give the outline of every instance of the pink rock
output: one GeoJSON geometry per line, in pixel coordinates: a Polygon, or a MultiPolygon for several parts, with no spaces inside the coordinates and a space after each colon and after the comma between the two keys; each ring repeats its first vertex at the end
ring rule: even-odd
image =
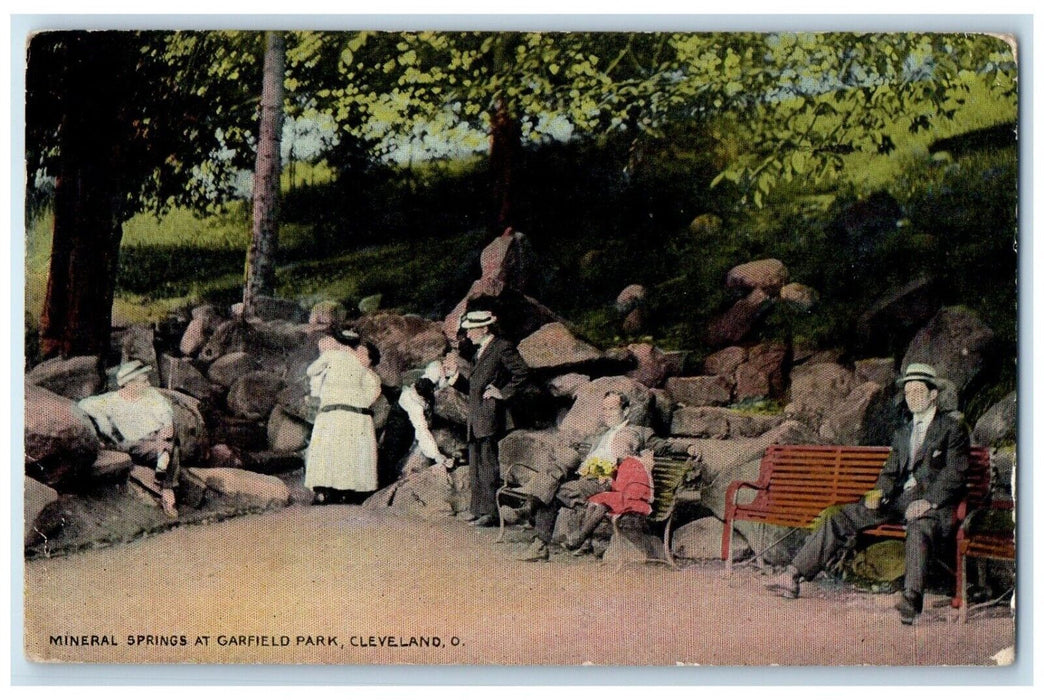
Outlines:
{"type": "Polygon", "coordinates": [[[704,361],[704,371],[709,375],[717,375],[727,377],[731,377],[735,372],[739,365],[746,361],[748,353],[745,348],[737,346],[730,346],[716,352],[706,357],[704,361]]]}
{"type": "Polygon", "coordinates": [[[628,344],[627,349],[638,365],[626,374],[627,376],[650,388],[660,387],[666,378],[666,364],[664,360],[662,351],[648,343],[628,344]]]}
{"type": "Polygon", "coordinates": [[[673,402],[691,406],[715,406],[728,404],[731,398],[731,388],[729,382],[720,376],[697,376],[693,377],[671,377],[666,380],[666,390],[673,402]]]}
{"type": "Polygon", "coordinates": [[[772,296],[777,296],[784,285],[788,282],[789,274],[782,262],[776,259],[764,259],[741,264],[731,269],[727,275],[726,286],[730,289],[760,289],[772,296]]]}
{"type": "Polygon", "coordinates": [[[637,284],[630,284],[623,289],[619,294],[615,303],[616,309],[621,313],[626,313],[644,304],[647,297],[647,290],[643,285],[637,284]]]}
{"type": "Polygon", "coordinates": [[[736,344],[750,333],[756,323],[767,309],[772,300],[761,288],[755,288],[744,298],[738,301],[727,311],[710,322],[706,330],[706,339],[709,345],[717,347],[736,344]]]}

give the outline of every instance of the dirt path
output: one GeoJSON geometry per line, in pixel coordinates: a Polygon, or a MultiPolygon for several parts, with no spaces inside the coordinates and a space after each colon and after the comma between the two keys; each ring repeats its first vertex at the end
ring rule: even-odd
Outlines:
{"type": "Polygon", "coordinates": [[[453,520],[426,522],[348,506],[299,507],[202,526],[185,527],[127,545],[26,563],[26,646],[31,659],[144,662],[435,663],[674,665],[678,662],[718,665],[991,664],[990,656],[1014,643],[1014,621],[1001,610],[958,627],[949,608],[931,608],[913,627],[903,627],[892,607],[895,597],[807,585],[810,596],[791,602],[773,597],[762,588],[767,579],[746,568],[726,578],[719,563],[673,571],[658,565],[630,566],[619,573],[595,559],[556,554],[550,563],[524,564],[513,560],[522,543],[495,544],[496,529],[477,530],[453,520]],[[57,635],[98,636],[94,647],[52,643],[57,635]],[[319,638],[337,637],[334,646],[318,646],[319,638]]]}

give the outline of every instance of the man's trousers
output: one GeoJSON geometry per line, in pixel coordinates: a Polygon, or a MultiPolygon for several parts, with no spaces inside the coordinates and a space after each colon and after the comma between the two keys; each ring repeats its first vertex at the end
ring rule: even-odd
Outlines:
{"type": "Polygon", "coordinates": [[[495,497],[499,475],[499,467],[496,435],[472,440],[468,444],[471,473],[470,483],[471,487],[471,513],[477,516],[487,516],[495,517],[497,512],[495,497]]]}

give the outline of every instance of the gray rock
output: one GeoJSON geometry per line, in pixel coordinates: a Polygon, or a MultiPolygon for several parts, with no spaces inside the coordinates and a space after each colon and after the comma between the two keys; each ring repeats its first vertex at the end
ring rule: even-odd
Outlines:
{"type": "Polygon", "coordinates": [[[989,348],[994,338],[994,332],[984,324],[975,312],[961,307],[944,307],[913,338],[900,365],[904,369],[913,362],[932,364],[939,376],[952,382],[958,394],[962,395],[983,368],[989,348]]]}
{"type": "Polygon", "coordinates": [[[288,358],[305,346],[313,346],[317,335],[321,330],[311,326],[283,321],[266,322],[253,318],[249,319],[238,317],[222,323],[217,327],[198,354],[200,361],[209,363],[231,353],[244,352],[257,359],[264,369],[280,374],[284,369],[288,358]]]}
{"type": "Polygon", "coordinates": [[[511,340],[518,340],[527,336],[542,326],[554,322],[563,322],[562,318],[535,299],[519,292],[504,289],[502,285],[487,279],[481,279],[474,282],[468,293],[445,318],[442,329],[446,337],[452,339],[456,338],[460,322],[469,302],[482,296],[492,296],[497,298],[505,337],[511,340]]]}
{"type": "Polygon", "coordinates": [[[632,336],[641,333],[645,326],[646,320],[645,310],[641,308],[636,308],[627,313],[621,323],[621,329],[624,334],[632,336]]]}
{"type": "Polygon", "coordinates": [[[457,389],[449,386],[436,390],[435,397],[434,415],[446,421],[459,425],[467,425],[467,397],[457,389]]]}
{"type": "Polygon", "coordinates": [[[173,409],[176,435],[178,439],[182,462],[190,464],[197,460],[203,459],[209,447],[210,442],[206,424],[201,412],[199,401],[191,396],[172,390],[161,389],[157,390],[170,401],[173,409]]]}
{"type": "Polygon", "coordinates": [[[51,504],[58,500],[58,493],[53,489],[25,475],[23,494],[24,535],[24,546],[30,546],[39,542],[52,534],[54,527],[39,527],[37,521],[39,515],[51,504]]]}
{"type": "Polygon", "coordinates": [[[762,435],[783,423],[786,417],[780,415],[763,415],[717,407],[684,407],[674,411],[670,435],[703,438],[756,437],[762,435]]]}
{"type": "Polygon", "coordinates": [[[266,509],[276,507],[284,507],[290,503],[290,491],[286,484],[277,477],[239,469],[223,468],[191,468],[187,470],[194,476],[202,480],[208,488],[212,489],[231,501],[244,507],[266,509]]]}
{"type": "Polygon", "coordinates": [[[650,425],[650,415],[651,393],[647,387],[628,377],[614,376],[598,378],[578,390],[576,399],[560,425],[565,441],[580,441],[595,433],[599,429],[602,401],[607,391],[620,391],[630,399],[629,417],[632,423],[638,425],[650,425]]]}
{"type": "Polygon", "coordinates": [[[667,365],[661,350],[647,343],[628,344],[627,349],[637,364],[635,368],[627,372],[627,376],[650,388],[661,387],[667,375],[667,365]]]}
{"type": "Polygon", "coordinates": [[[869,381],[857,386],[825,416],[819,434],[825,444],[862,445],[867,444],[868,432],[871,410],[875,403],[883,399],[883,388],[877,383],[869,381]]]}
{"type": "Polygon", "coordinates": [[[618,295],[615,302],[615,307],[618,313],[626,314],[635,309],[644,305],[648,295],[647,289],[642,284],[630,284],[623,289],[618,295]]]}
{"type": "Polygon", "coordinates": [[[403,373],[408,370],[426,365],[432,361],[440,359],[449,347],[440,325],[416,315],[404,315],[388,313],[379,313],[361,317],[355,324],[355,328],[362,338],[375,344],[381,352],[381,362],[375,369],[386,386],[400,387],[403,373]]]}
{"type": "Polygon", "coordinates": [[[499,441],[498,448],[501,476],[505,482],[523,486],[529,494],[546,503],[551,501],[557,486],[579,463],[580,455],[563,441],[563,436],[559,431],[551,430],[537,431],[515,430],[499,441]]]}
{"type": "Polygon", "coordinates": [[[202,348],[210,336],[222,321],[216,307],[209,305],[195,307],[192,312],[192,318],[185,330],[179,344],[179,349],[182,355],[189,357],[196,355],[202,348]]]}
{"type": "Polygon", "coordinates": [[[691,352],[687,350],[679,350],[675,351],[661,351],[667,377],[682,376],[684,372],[686,361],[691,352]]]}
{"type": "Polygon", "coordinates": [[[921,277],[886,293],[873,302],[857,321],[856,330],[859,338],[870,351],[883,351],[880,339],[898,336],[907,337],[924,324],[936,313],[940,306],[940,295],[934,279],[926,277],[921,277]]]}
{"type": "Polygon", "coordinates": [[[304,323],[308,321],[308,312],[296,301],[268,296],[257,295],[253,303],[253,316],[264,321],[288,321],[294,323],[304,323]]]}
{"type": "Polygon", "coordinates": [[[360,300],[357,306],[358,310],[361,314],[375,314],[380,308],[383,298],[383,294],[375,294],[364,297],[360,300]]]}
{"type": "Polygon", "coordinates": [[[84,412],[72,401],[38,386],[26,384],[24,389],[25,403],[25,467],[27,475],[49,486],[63,488],[67,485],[74,485],[93,463],[101,446],[92,422],[84,412]]]}
{"type": "Polygon", "coordinates": [[[134,465],[129,455],[122,452],[110,450],[101,450],[89,470],[89,479],[94,482],[105,481],[121,481],[126,479],[134,465]]]}
{"type": "Polygon", "coordinates": [[[373,420],[375,431],[380,432],[385,426],[391,410],[391,405],[387,397],[382,392],[370,407],[373,412],[373,420]]]}
{"type": "Polygon", "coordinates": [[[842,366],[831,363],[802,364],[791,372],[791,403],[784,409],[787,415],[802,421],[808,425],[818,427],[826,416],[849,394],[854,387],[855,381],[854,374],[842,366]]]}
{"type": "Polygon", "coordinates": [[[772,394],[772,386],[768,374],[749,362],[745,362],[736,369],[734,393],[736,401],[766,398],[772,394]]]}
{"type": "Polygon", "coordinates": [[[711,321],[706,328],[705,335],[706,342],[712,347],[722,347],[736,344],[749,335],[757,323],[772,305],[773,301],[761,288],[755,288],[745,297],[736,302],[731,308],[711,321]]]}
{"type": "Polygon", "coordinates": [[[295,417],[277,405],[270,414],[267,426],[268,443],[270,450],[282,453],[288,453],[301,451],[307,447],[311,432],[311,425],[295,417]]]}
{"type": "MultiPolygon", "coordinates": [[[[685,524],[672,533],[671,542],[672,553],[675,557],[693,560],[721,560],[721,546],[724,523],[716,517],[707,516],[685,524]]],[[[734,561],[746,559],[752,552],[746,541],[740,533],[734,531],[732,542],[732,553],[734,561]]]]}
{"type": "Polygon", "coordinates": [[[309,383],[307,377],[302,376],[286,382],[286,386],[279,392],[276,402],[279,407],[289,415],[310,425],[314,423],[318,407],[318,399],[310,396],[309,389],[309,383]]]}
{"type": "Polygon", "coordinates": [[[309,325],[324,326],[329,326],[335,324],[340,324],[344,322],[347,316],[346,309],[341,303],[336,301],[325,300],[316,303],[312,308],[308,320],[309,325]]]}
{"type": "Polygon", "coordinates": [[[783,263],[776,259],[763,259],[739,265],[731,269],[727,274],[726,285],[727,289],[734,289],[747,290],[760,289],[770,296],[778,296],[782,287],[787,283],[789,276],[787,269],[783,263]]]}
{"type": "Polygon", "coordinates": [[[277,402],[278,394],[284,387],[284,382],[278,375],[264,371],[253,371],[242,375],[233,382],[226,398],[227,407],[237,416],[256,420],[268,417],[277,402]]]}
{"type": "Polygon", "coordinates": [[[689,406],[720,406],[729,403],[731,396],[731,388],[729,382],[721,376],[698,376],[694,377],[671,377],[666,380],[666,390],[672,401],[689,406]]]}
{"type": "MultiPolygon", "coordinates": [[[[158,360],[155,348],[155,334],[152,328],[143,324],[137,324],[121,329],[114,329],[111,335],[111,341],[113,349],[117,349],[121,359],[121,363],[137,360],[154,368],[158,368],[158,360]]],[[[158,371],[149,373],[150,383],[155,386],[159,385],[158,371]]]]}
{"type": "Polygon", "coordinates": [[[892,387],[897,377],[893,358],[870,358],[858,360],[854,363],[856,382],[873,382],[883,387],[892,387]]]}
{"type": "Polygon", "coordinates": [[[518,344],[518,351],[528,366],[533,369],[558,369],[587,362],[598,359],[601,355],[599,350],[575,337],[563,323],[554,322],[543,326],[518,344]]]}
{"type": "Polygon", "coordinates": [[[450,516],[455,510],[454,506],[457,501],[454,494],[453,481],[450,477],[431,467],[426,467],[417,471],[412,471],[397,482],[370,497],[363,505],[368,508],[377,508],[388,507],[400,513],[416,516],[426,520],[433,520],[450,516]]]}
{"type": "Polygon", "coordinates": [[[208,375],[210,380],[223,387],[231,387],[240,377],[259,370],[261,364],[251,355],[242,351],[236,351],[218,358],[209,366],[208,375]]]}
{"type": "Polygon", "coordinates": [[[581,387],[592,381],[590,377],[586,375],[575,373],[569,373],[557,376],[547,382],[547,387],[551,396],[558,398],[574,398],[581,387]]]}
{"type": "Polygon", "coordinates": [[[972,435],[973,443],[978,445],[997,446],[1004,443],[1013,442],[1016,434],[1016,425],[1017,411],[1016,392],[1013,391],[989,408],[979,419],[976,423],[972,435]]]}
{"type": "Polygon", "coordinates": [[[95,356],[77,356],[66,359],[53,358],[36,365],[26,376],[25,381],[44,388],[57,394],[73,400],[80,400],[100,392],[104,386],[104,380],[99,368],[99,358],[95,356]]]}
{"type": "Polygon", "coordinates": [[[161,386],[168,389],[175,390],[201,400],[208,400],[212,398],[215,392],[214,385],[186,358],[173,357],[165,354],[160,357],[160,370],[161,386]]]}
{"type": "Polygon", "coordinates": [[[781,288],[779,295],[781,300],[792,305],[802,311],[807,311],[814,307],[819,299],[819,295],[816,290],[806,285],[798,283],[788,283],[781,288]]]}
{"type": "MultiPolygon", "coordinates": [[[[769,395],[774,397],[782,395],[785,384],[783,372],[783,368],[787,353],[787,347],[781,343],[770,342],[757,345],[749,349],[747,362],[745,364],[757,369],[767,379],[769,388],[769,395]]],[[[737,388],[739,384],[740,368],[737,368],[737,388]]]]}
{"type": "Polygon", "coordinates": [[[747,348],[736,346],[731,346],[722,349],[704,358],[704,370],[706,374],[721,376],[727,378],[733,377],[736,370],[747,358],[747,348]]]}

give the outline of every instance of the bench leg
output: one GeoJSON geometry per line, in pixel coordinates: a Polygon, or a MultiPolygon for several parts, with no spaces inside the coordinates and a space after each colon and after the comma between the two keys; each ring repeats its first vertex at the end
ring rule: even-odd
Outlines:
{"type": "Polygon", "coordinates": [[[673,511],[666,521],[663,543],[665,556],[668,563],[672,569],[679,569],[674,559],[670,544],[670,539],[671,527],[673,519],[673,511]]]}
{"type": "Polygon", "coordinates": [[[731,575],[732,569],[732,554],[731,550],[732,540],[732,530],[731,523],[726,523],[723,535],[723,556],[726,566],[725,570],[727,575],[731,575]]]}
{"type": "Polygon", "coordinates": [[[958,603],[959,614],[958,617],[960,624],[967,623],[968,601],[967,555],[958,550],[958,569],[957,574],[958,578],[956,594],[960,596],[958,603]]]}
{"type": "Polygon", "coordinates": [[[505,529],[505,524],[501,508],[501,503],[502,489],[497,491],[495,501],[497,508],[497,513],[499,521],[499,526],[498,535],[494,543],[502,543],[505,529]]]}

